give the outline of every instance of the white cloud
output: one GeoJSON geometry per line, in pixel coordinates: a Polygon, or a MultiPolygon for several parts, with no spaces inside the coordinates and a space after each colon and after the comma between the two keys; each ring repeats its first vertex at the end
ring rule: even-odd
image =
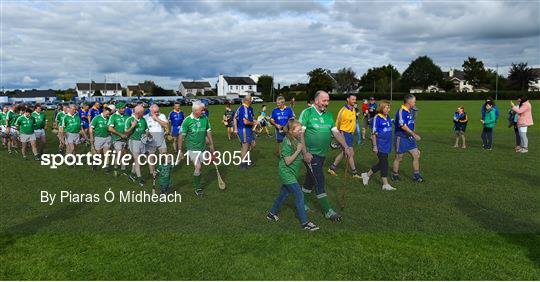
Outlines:
{"type": "Polygon", "coordinates": [[[420,55],[429,55],[444,68],[459,67],[467,56],[476,56],[488,66],[500,65],[503,69],[512,62],[527,61],[532,65],[540,65],[540,26],[538,12],[540,3],[464,2],[453,3],[443,2],[337,2],[323,5],[317,2],[186,2],[158,1],[74,2],[5,2],[2,16],[4,28],[2,41],[3,81],[6,88],[25,87],[29,84],[43,88],[60,88],[73,87],[76,81],[88,81],[90,72],[95,81],[103,81],[105,75],[116,77],[124,84],[151,79],[168,88],[176,88],[181,79],[209,79],[212,84],[219,73],[234,75],[257,73],[275,74],[278,82],[287,83],[307,80],[307,71],[316,67],[335,69],[351,66],[360,74],[371,67],[393,62],[402,72],[411,60],[420,55]]]}

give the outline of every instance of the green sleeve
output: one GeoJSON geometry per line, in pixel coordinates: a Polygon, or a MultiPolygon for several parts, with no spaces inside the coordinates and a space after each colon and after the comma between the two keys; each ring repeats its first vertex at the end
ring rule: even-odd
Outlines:
{"type": "Polygon", "coordinates": [[[15,124],[16,125],[18,126],[22,123],[20,121],[22,116],[20,116],[16,119],[15,124]]]}
{"type": "Polygon", "coordinates": [[[309,109],[310,108],[303,110],[300,115],[299,120],[299,121],[302,125],[303,126],[307,126],[307,124],[306,124],[309,119],[308,116],[309,114],[307,113],[309,109]]]}
{"type": "Polygon", "coordinates": [[[116,117],[116,115],[111,115],[111,116],[108,121],[107,124],[109,126],[113,126],[114,128],[114,124],[116,117]]]}
{"type": "Polygon", "coordinates": [[[98,116],[94,117],[94,120],[93,118],[90,125],[93,129],[94,128],[96,127],[97,119],[98,116]]]}
{"type": "Polygon", "coordinates": [[[187,133],[189,120],[187,117],[182,123],[181,128],[181,130],[180,130],[183,135],[186,135],[187,133]]]}

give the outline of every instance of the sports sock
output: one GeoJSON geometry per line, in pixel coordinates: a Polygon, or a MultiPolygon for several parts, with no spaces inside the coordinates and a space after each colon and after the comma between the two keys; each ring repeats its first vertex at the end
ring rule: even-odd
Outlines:
{"type": "Polygon", "coordinates": [[[200,190],[202,189],[201,184],[201,174],[199,173],[195,174],[194,172],[193,178],[194,176],[193,180],[194,178],[194,184],[195,190],[200,190]]]}
{"type": "Polygon", "coordinates": [[[331,164],[330,169],[332,170],[336,170],[336,165],[335,164],[331,164]]]}
{"type": "Polygon", "coordinates": [[[421,177],[420,176],[420,172],[418,171],[414,171],[414,173],[413,173],[415,178],[421,177]]]}
{"type": "Polygon", "coordinates": [[[326,193],[321,194],[317,195],[318,200],[322,207],[325,214],[331,209],[329,201],[327,196],[326,193]]]}

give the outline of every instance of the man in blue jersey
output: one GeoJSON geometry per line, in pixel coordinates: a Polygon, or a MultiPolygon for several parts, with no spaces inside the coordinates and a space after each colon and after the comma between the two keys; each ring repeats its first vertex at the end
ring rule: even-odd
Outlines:
{"type": "Polygon", "coordinates": [[[283,96],[279,96],[276,101],[277,106],[272,112],[270,118],[270,123],[275,127],[276,147],[276,154],[279,158],[281,149],[280,143],[281,144],[285,135],[283,129],[290,119],[294,119],[295,117],[293,110],[285,105],[285,99],[283,96]]]}
{"type": "Polygon", "coordinates": [[[416,98],[412,93],[405,96],[404,103],[397,112],[395,119],[394,140],[396,151],[396,156],[393,165],[392,175],[391,177],[394,182],[400,180],[399,175],[399,167],[404,155],[406,152],[410,153],[413,159],[413,164],[412,162],[414,176],[413,177],[415,182],[423,182],[423,178],[420,174],[420,168],[419,163],[420,153],[416,142],[421,139],[419,135],[414,132],[415,126],[415,120],[411,110],[414,106],[415,108],[416,98]]]}
{"type": "Polygon", "coordinates": [[[78,113],[80,117],[81,121],[81,125],[85,135],[88,136],[89,136],[89,127],[91,119],[90,118],[89,105],[86,103],[82,103],[81,107],[78,109],[78,113]]]}
{"type": "Polygon", "coordinates": [[[240,169],[247,169],[248,167],[253,165],[253,163],[250,159],[249,152],[254,148],[255,144],[255,137],[253,133],[253,127],[259,123],[254,118],[253,108],[251,107],[252,99],[250,95],[246,95],[243,99],[243,103],[237,110],[235,114],[234,124],[235,128],[235,132],[238,136],[242,146],[241,151],[241,160],[240,169]]]}
{"type": "Polygon", "coordinates": [[[184,114],[182,110],[179,102],[175,102],[173,106],[173,110],[170,112],[168,117],[171,128],[171,135],[173,138],[173,148],[175,152],[178,152],[178,137],[180,132],[180,128],[184,119],[184,114]]]}
{"type": "Polygon", "coordinates": [[[102,110],[101,111],[101,106],[99,102],[95,102],[93,106],[91,107],[89,111],[90,119],[91,120],[96,116],[100,114],[102,110]]]}

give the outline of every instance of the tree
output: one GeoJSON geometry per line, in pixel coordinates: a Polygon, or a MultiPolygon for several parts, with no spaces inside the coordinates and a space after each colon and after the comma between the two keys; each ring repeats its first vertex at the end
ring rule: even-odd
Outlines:
{"type": "Polygon", "coordinates": [[[507,88],[507,79],[503,76],[499,74],[498,75],[498,80],[497,78],[497,74],[495,70],[491,69],[487,69],[485,75],[485,79],[483,85],[494,92],[496,89],[501,90],[506,90],[507,88]]]}
{"type": "Polygon", "coordinates": [[[271,101],[272,99],[273,85],[273,77],[269,75],[261,75],[258,80],[257,86],[261,89],[262,99],[266,101],[271,101]]]}
{"type": "Polygon", "coordinates": [[[362,76],[360,80],[361,91],[368,92],[389,92],[391,87],[394,90],[399,89],[400,81],[400,73],[393,65],[389,64],[384,66],[371,68],[364,74],[362,76]]]}
{"type": "Polygon", "coordinates": [[[323,90],[329,92],[333,89],[333,80],[330,76],[330,71],[326,69],[320,68],[316,68],[307,73],[309,77],[308,90],[308,94],[310,98],[314,96],[315,92],[319,90],[323,90]]]}
{"type": "Polygon", "coordinates": [[[356,77],[356,73],[351,69],[353,68],[342,68],[336,73],[335,77],[337,89],[339,93],[350,93],[356,88],[358,79],[356,77]]]}
{"type": "Polygon", "coordinates": [[[534,80],[535,76],[532,68],[528,66],[527,62],[516,63],[512,63],[511,69],[509,70],[509,74],[508,78],[511,89],[516,90],[524,90],[528,89],[529,83],[532,80],[534,80]]]}
{"type": "Polygon", "coordinates": [[[485,82],[486,74],[486,70],[485,70],[483,62],[473,57],[468,57],[468,59],[464,61],[462,65],[465,76],[465,80],[475,87],[478,87],[480,84],[485,82]]]}
{"type": "Polygon", "coordinates": [[[421,56],[414,60],[413,60],[406,70],[403,73],[401,79],[401,87],[403,91],[407,91],[413,87],[420,87],[425,90],[429,85],[437,85],[442,82],[443,76],[442,72],[439,66],[433,63],[432,59],[427,56],[421,56]]]}

